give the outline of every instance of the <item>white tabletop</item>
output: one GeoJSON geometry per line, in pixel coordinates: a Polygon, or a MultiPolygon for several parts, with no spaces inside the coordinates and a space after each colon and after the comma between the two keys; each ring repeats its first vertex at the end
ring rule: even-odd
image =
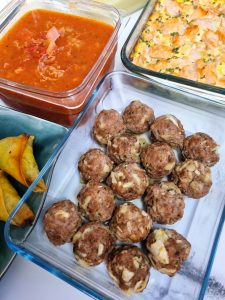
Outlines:
{"type": "MultiPolygon", "coordinates": [[[[63,281],[32,263],[19,256],[18,255],[7,272],[0,282],[0,300],[53,300],[87,300],[91,298],[63,281]]],[[[204,300],[220,300],[225,299],[225,250],[224,252],[225,244],[225,227],[222,232],[221,238],[212,270],[208,289],[204,300]]],[[[138,15],[136,12],[131,18],[127,18],[128,24],[120,38],[119,48],[117,53],[115,69],[123,69],[120,59],[120,49],[132,27],[134,22],[138,15]]],[[[0,0],[0,9],[10,1],[8,0],[0,0]]]]}

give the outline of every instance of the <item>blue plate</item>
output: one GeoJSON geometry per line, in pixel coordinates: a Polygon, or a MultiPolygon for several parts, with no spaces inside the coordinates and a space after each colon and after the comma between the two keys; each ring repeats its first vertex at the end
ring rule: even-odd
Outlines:
{"type": "MultiPolygon", "coordinates": [[[[60,143],[68,131],[68,129],[64,127],[51,122],[21,113],[4,107],[0,107],[0,139],[11,136],[16,136],[25,133],[35,136],[34,147],[34,154],[40,169],[42,168],[53,153],[58,144],[60,143]]],[[[4,223],[0,221],[0,278],[2,277],[8,268],[15,257],[15,253],[8,248],[4,239],[4,223]]],[[[30,205],[33,211],[36,212],[41,208],[43,200],[43,193],[33,193],[32,197],[34,201],[31,201],[30,205]]],[[[26,190],[23,186],[13,180],[12,183],[17,190],[21,197],[26,190]]],[[[16,230],[18,237],[20,236],[20,230],[16,230]]],[[[49,175],[45,176],[45,181],[48,182],[48,176],[49,175]]],[[[29,225],[29,231],[31,228],[29,225]]]]}

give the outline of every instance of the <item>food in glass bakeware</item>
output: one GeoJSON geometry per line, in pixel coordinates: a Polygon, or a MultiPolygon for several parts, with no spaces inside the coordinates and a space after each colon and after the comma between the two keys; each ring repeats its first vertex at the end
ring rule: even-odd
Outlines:
{"type": "Polygon", "coordinates": [[[80,265],[86,267],[95,266],[103,262],[106,258],[108,254],[112,249],[115,243],[115,239],[113,235],[108,226],[103,225],[99,222],[92,222],[83,225],[76,233],[73,238],[73,243],[74,247],[73,248],[74,254],[76,259],[80,265]]]}
{"type": "Polygon", "coordinates": [[[172,177],[174,181],[183,193],[189,197],[197,199],[203,197],[208,194],[212,185],[211,171],[208,166],[198,161],[192,160],[186,160],[177,164],[172,173],[172,177]]]}
{"type": "Polygon", "coordinates": [[[139,293],[143,291],[146,287],[148,283],[150,275],[149,268],[150,270],[150,265],[147,256],[143,253],[141,249],[133,246],[124,246],[122,247],[118,247],[113,250],[110,254],[108,259],[107,266],[108,272],[110,276],[124,293],[131,295],[134,293],[139,293]]]}
{"type": "Polygon", "coordinates": [[[113,109],[109,109],[111,110],[102,110],[98,115],[95,120],[93,128],[93,135],[96,140],[101,144],[108,144],[108,143],[112,138],[113,137],[124,132],[125,130],[125,126],[123,122],[123,120],[119,113],[115,110],[113,109]]]}
{"type": "Polygon", "coordinates": [[[114,137],[108,142],[107,151],[108,156],[117,164],[119,164],[125,162],[129,163],[132,162],[139,163],[140,161],[141,145],[141,143],[138,137],[133,134],[129,133],[124,133],[124,134],[117,136],[114,137]]]}
{"type": "Polygon", "coordinates": [[[219,1],[201,1],[197,2],[190,0],[186,1],[182,0],[158,0],[143,30],[133,51],[130,56],[131,61],[136,65],[150,70],[185,78],[199,82],[221,87],[225,87],[224,48],[224,4],[219,1]]]}
{"type": "Polygon", "coordinates": [[[149,179],[145,170],[141,168],[138,164],[134,163],[123,163],[114,168],[107,179],[107,185],[109,185],[117,197],[127,201],[133,200],[143,195],[149,183],[149,179]]]}
{"type": "Polygon", "coordinates": [[[146,171],[150,178],[157,179],[163,178],[164,176],[168,176],[172,171],[175,166],[176,162],[176,158],[174,153],[172,149],[168,144],[164,143],[157,142],[157,143],[150,144],[143,148],[142,152],[141,153],[141,161],[146,171]]]}
{"type": "Polygon", "coordinates": [[[82,155],[78,163],[78,168],[81,175],[81,178],[86,182],[90,181],[91,180],[102,181],[108,176],[111,171],[113,167],[113,163],[108,156],[107,157],[101,149],[91,149],[86,152],[86,153],[82,155]]]}
{"type": "Polygon", "coordinates": [[[43,219],[44,229],[50,242],[57,246],[62,245],[65,243],[71,242],[73,236],[78,229],[81,225],[82,221],[76,205],[72,201],[68,200],[63,200],[55,203],[51,206],[46,211],[43,219]]]}
{"type": "MultiPolygon", "coordinates": [[[[118,195],[117,190],[118,188],[120,193],[124,183],[128,185],[127,193],[131,193],[132,197],[128,201],[143,197],[143,192],[134,198],[134,193],[137,189],[133,191],[133,183],[126,179],[132,178],[133,168],[127,170],[125,178],[124,175],[124,166],[134,166],[140,170],[145,172],[143,164],[131,163],[123,163],[116,166],[103,181],[110,185],[113,192],[117,198],[115,203],[119,204],[113,215],[111,220],[109,219],[106,221],[110,231],[114,238],[113,245],[118,239],[118,243],[122,242],[129,243],[143,241],[147,236],[150,231],[147,241],[156,229],[151,230],[147,224],[147,219],[150,220],[150,226],[151,228],[152,221],[159,224],[173,224],[182,218],[184,210],[184,196],[174,182],[168,181],[174,178],[169,175],[166,182],[164,178],[157,178],[157,181],[163,181],[157,183],[146,175],[148,180],[147,189],[151,190],[152,187],[157,186],[159,193],[159,198],[164,197],[165,202],[168,202],[164,205],[154,194],[154,204],[150,203],[150,200],[146,201],[147,207],[144,206],[144,209],[139,208],[130,202],[121,202],[127,199],[118,195]],[[146,230],[141,230],[141,226],[145,223],[140,214],[142,212],[144,212],[143,217],[149,213],[149,217],[145,218],[146,223],[146,230]],[[154,215],[153,213],[151,222],[151,213],[150,211],[154,205],[158,207],[158,212],[154,215]],[[112,179],[112,175],[115,170],[118,174],[119,178],[118,182],[112,179]],[[111,186],[112,180],[114,183],[116,189],[111,186]],[[147,208],[147,213],[143,211],[147,208]],[[141,225],[137,225],[139,221],[140,221],[141,225]],[[117,230],[121,226],[122,230],[117,230]],[[136,229],[141,232],[137,233],[136,229]]],[[[175,240],[173,247],[170,244],[170,238],[165,239],[165,247],[169,246],[168,250],[170,263],[165,263],[165,268],[156,261],[154,266],[154,259],[157,261],[158,254],[161,255],[157,249],[159,242],[155,241],[157,246],[153,246],[153,254],[149,252],[150,264],[148,260],[149,267],[151,265],[151,261],[153,261],[152,265],[158,270],[170,276],[172,276],[179,271],[182,264],[188,257],[190,250],[190,243],[179,234],[171,233],[173,230],[166,234],[175,240]],[[177,250],[180,255],[173,255],[177,250]],[[154,258],[150,256],[155,254],[154,258]],[[182,243],[178,241],[182,239],[182,243]]],[[[97,254],[98,250],[101,252],[102,246],[99,247],[100,233],[97,238],[91,229],[86,232],[90,232],[90,237],[85,238],[85,242],[82,242],[82,250],[78,250],[78,254],[76,253],[76,249],[74,245],[75,258],[78,262],[80,264],[86,267],[89,266],[94,266],[103,262],[107,255],[103,258],[100,259],[97,254]],[[92,246],[86,246],[92,238],[96,243],[93,245],[94,253],[90,252],[90,251],[86,253],[85,247],[89,248],[92,246]],[[81,256],[83,252],[84,257],[81,256]]],[[[143,291],[147,284],[147,281],[142,278],[135,288],[136,275],[131,274],[128,272],[127,284],[125,286],[122,278],[121,280],[122,273],[117,273],[114,277],[109,266],[110,258],[113,257],[116,252],[117,246],[110,251],[107,262],[108,270],[113,279],[123,292],[130,294],[143,291]]],[[[75,235],[75,243],[84,235],[78,231],[75,235]]],[[[166,146],[166,148],[175,153],[178,149],[173,150],[167,143],[158,143],[166,146]]],[[[113,139],[122,137],[125,133],[119,133],[108,142],[109,145],[113,139]]],[[[127,259],[127,265],[132,263],[132,256],[126,255],[127,259]]],[[[107,153],[107,147],[103,146],[101,151],[107,153]]],[[[148,147],[157,143],[151,143],[153,144],[143,146],[143,150],[148,147]]],[[[92,227],[93,222],[82,226],[92,227]]],[[[170,171],[170,172],[174,170],[176,159],[170,171]]],[[[145,135],[150,135],[149,128],[145,135]]],[[[178,160],[183,159],[183,157],[178,156],[178,160]]],[[[133,246],[124,246],[129,248],[133,248],[133,246]]],[[[140,182],[140,180],[136,178],[136,182],[140,182]]],[[[141,136],[137,136],[139,140],[143,135],[141,136]]],[[[123,272],[122,265],[120,271],[123,272]]],[[[106,226],[99,222],[96,223],[106,226]]],[[[90,181],[87,186],[93,182],[90,181]]],[[[104,199],[101,204],[104,205],[104,199]]],[[[147,246],[148,242],[144,245],[147,246]]]]}
{"type": "Polygon", "coordinates": [[[117,207],[113,215],[112,219],[110,223],[110,227],[119,241],[130,243],[136,243],[145,240],[149,232],[152,225],[152,221],[149,215],[143,210],[138,207],[132,203],[124,203],[117,207]]]}
{"type": "Polygon", "coordinates": [[[91,179],[85,186],[84,185],[77,196],[78,202],[78,206],[80,211],[88,220],[93,221],[99,221],[104,222],[111,219],[114,210],[116,205],[115,197],[112,191],[109,187],[102,183],[97,182],[91,179]]]}
{"type": "Polygon", "coordinates": [[[216,164],[219,160],[219,155],[218,151],[219,147],[213,139],[208,135],[204,133],[199,132],[185,138],[183,147],[182,152],[183,156],[187,159],[190,159],[197,160],[211,167],[212,166],[216,164]]]}
{"type": "Polygon", "coordinates": [[[185,133],[183,127],[183,126],[180,121],[175,116],[167,114],[159,117],[155,119],[150,128],[151,133],[152,135],[152,139],[156,142],[164,142],[171,146],[173,148],[180,147],[181,149],[183,145],[183,141],[185,137],[185,133]]]}
{"type": "Polygon", "coordinates": [[[160,272],[168,275],[169,276],[174,276],[180,269],[183,262],[188,259],[191,249],[191,245],[182,235],[171,229],[154,229],[149,235],[147,239],[146,245],[148,252],[148,256],[150,260],[153,267],[160,272]]]}
{"type": "Polygon", "coordinates": [[[140,134],[145,132],[147,131],[154,120],[155,119],[154,112],[152,108],[138,100],[134,100],[126,107],[123,113],[123,119],[126,126],[128,130],[136,134],[140,134]]]}
{"type": "Polygon", "coordinates": [[[147,211],[151,217],[154,222],[160,224],[172,224],[176,222],[182,218],[184,213],[185,204],[184,200],[184,196],[181,192],[179,188],[172,182],[166,181],[161,181],[163,182],[152,184],[147,188],[146,193],[144,197],[144,201],[146,205],[147,211]]]}

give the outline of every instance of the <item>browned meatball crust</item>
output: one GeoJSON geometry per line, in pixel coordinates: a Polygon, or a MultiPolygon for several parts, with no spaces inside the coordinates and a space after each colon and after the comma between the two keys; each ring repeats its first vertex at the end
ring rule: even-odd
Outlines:
{"type": "Polygon", "coordinates": [[[99,264],[103,262],[106,258],[108,254],[112,249],[115,242],[115,238],[107,226],[105,226],[99,222],[92,222],[84,225],[80,228],[78,232],[74,235],[73,239],[74,247],[73,249],[75,257],[80,265],[85,267],[94,266],[99,264]]]}
{"type": "Polygon", "coordinates": [[[74,203],[69,200],[63,200],[53,204],[46,212],[43,219],[44,229],[47,235],[50,242],[57,246],[57,245],[61,245],[68,242],[71,242],[73,236],[78,229],[81,225],[81,218],[77,209],[77,207],[74,203]]]}
{"type": "Polygon", "coordinates": [[[127,133],[124,134],[119,136],[114,137],[108,144],[107,151],[108,156],[116,163],[119,164],[125,162],[136,162],[136,163],[140,162],[140,159],[141,145],[137,136],[127,133]]]}
{"type": "Polygon", "coordinates": [[[149,179],[145,171],[146,170],[141,169],[136,163],[124,163],[119,165],[112,171],[110,175],[107,179],[107,183],[111,188],[118,198],[121,198],[125,200],[133,200],[143,195],[149,183],[149,179]]]}
{"type": "Polygon", "coordinates": [[[147,189],[144,201],[147,207],[147,211],[151,217],[154,222],[161,224],[172,224],[176,222],[183,217],[184,209],[185,208],[184,197],[180,190],[173,182],[164,181],[157,184],[150,185],[147,189]]]}
{"type": "Polygon", "coordinates": [[[123,292],[129,295],[142,292],[146,288],[150,275],[149,268],[150,270],[148,259],[140,249],[136,247],[132,246],[124,246],[116,248],[110,253],[107,266],[109,274],[111,277],[123,292]]]}
{"type": "Polygon", "coordinates": [[[124,203],[117,208],[113,216],[110,226],[118,240],[125,242],[132,243],[140,242],[146,239],[149,233],[152,223],[150,216],[143,210],[131,203],[124,203]]]}
{"type": "Polygon", "coordinates": [[[116,204],[115,203],[114,195],[111,189],[107,186],[105,184],[94,181],[89,181],[88,184],[83,187],[77,196],[79,209],[83,215],[91,221],[99,221],[104,222],[111,219],[116,204]]]}
{"type": "Polygon", "coordinates": [[[152,266],[160,272],[168,275],[169,276],[174,276],[180,269],[183,262],[188,258],[191,248],[191,244],[181,235],[174,230],[170,229],[155,229],[148,237],[146,245],[149,252],[148,256],[152,264],[152,266]]]}
{"type": "Polygon", "coordinates": [[[141,161],[145,169],[150,177],[154,179],[159,179],[170,174],[175,166],[176,162],[176,158],[174,153],[171,147],[168,145],[164,143],[155,143],[153,144],[148,145],[142,150],[141,155],[141,161]]]}
{"type": "Polygon", "coordinates": [[[123,120],[120,114],[116,110],[112,109],[108,110],[102,110],[98,115],[95,120],[93,128],[93,135],[96,140],[101,144],[107,144],[111,139],[113,137],[124,132],[126,128],[123,122],[123,120]]]}
{"type": "Polygon", "coordinates": [[[180,147],[182,148],[183,144],[183,141],[185,137],[185,133],[182,125],[180,121],[175,116],[168,114],[169,115],[164,115],[157,118],[155,120],[151,126],[150,128],[152,135],[154,141],[164,142],[168,144],[173,148],[180,147]]]}
{"type": "Polygon", "coordinates": [[[150,126],[154,120],[155,118],[153,109],[145,104],[144,104],[137,100],[135,100],[130,103],[125,109],[123,115],[123,119],[127,129],[136,134],[140,134],[145,132],[149,130],[150,126]]]}
{"type": "Polygon", "coordinates": [[[109,157],[105,155],[105,154],[102,150],[98,149],[91,149],[81,156],[78,164],[78,168],[82,179],[86,182],[90,181],[88,180],[102,181],[108,176],[111,171],[113,167],[113,163],[109,157]]]}
{"type": "Polygon", "coordinates": [[[187,137],[184,141],[182,153],[185,158],[190,159],[197,160],[209,166],[212,166],[216,164],[219,160],[219,156],[218,149],[219,147],[213,139],[208,135],[207,134],[199,132],[187,137]]]}
{"type": "Polygon", "coordinates": [[[198,199],[208,194],[209,191],[212,185],[211,175],[211,171],[209,167],[205,165],[200,162],[192,160],[187,160],[178,164],[177,164],[173,172],[172,177],[174,181],[183,193],[188,196],[192,198],[198,199]]]}

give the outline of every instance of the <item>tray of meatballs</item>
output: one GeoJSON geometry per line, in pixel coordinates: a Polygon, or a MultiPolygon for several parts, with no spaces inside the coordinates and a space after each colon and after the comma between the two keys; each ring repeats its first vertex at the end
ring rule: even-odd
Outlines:
{"type": "Polygon", "coordinates": [[[202,107],[188,105],[186,100],[196,97],[171,89],[169,94],[163,86],[123,72],[117,72],[107,75],[98,88],[92,101],[69,138],[55,165],[51,182],[41,214],[32,232],[26,241],[25,247],[35,260],[36,255],[43,260],[52,271],[96,298],[105,299],[123,299],[128,298],[136,299],[198,299],[208,262],[215,234],[224,204],[224,191],[222,187],[225,177],[223,169],[224,158],[222,154],[225,150],[223,135],[225,128],[224,118],[202,107]]]}

